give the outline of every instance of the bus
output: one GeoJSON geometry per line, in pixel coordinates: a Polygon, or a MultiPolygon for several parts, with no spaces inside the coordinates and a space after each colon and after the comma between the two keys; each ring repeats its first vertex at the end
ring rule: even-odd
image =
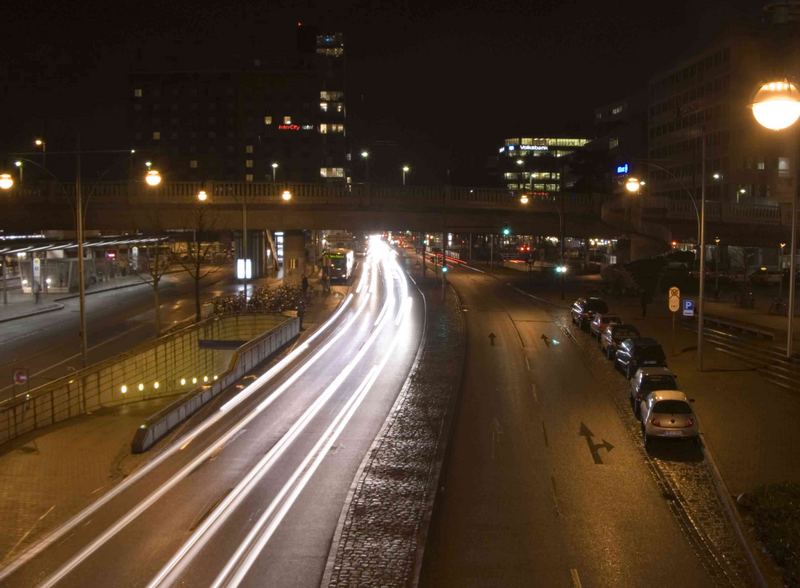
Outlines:
{"type": "Polygon", "coordinates": [[[353,272],[355,255],[352,249],[337,248],[327,250],[324,255],[325,259],[325,264],[328,269],[331,282],[338,282],[345,283],[349,282],[353,272]]]}

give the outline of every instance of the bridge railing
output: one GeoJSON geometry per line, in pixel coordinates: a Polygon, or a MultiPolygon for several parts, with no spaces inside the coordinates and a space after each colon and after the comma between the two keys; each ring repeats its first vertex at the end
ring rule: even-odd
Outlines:
{"type": "MultiPolygon", "coordinates": [[[[751,204],[723,203],[716,201],[706,201],[706,220],[717,222],[732,222],[736,223],[749,222],[764,224],[781,224],[781,214],[780,207],[766,204],[751,204]]],[[[678,200],[659,197],[644,197],[641,201],[641,206],[645,216],[651,219],[662,218],[666,220],[679,220],[696,221],[697,212],[691,200],[685,199],[678,200]]]]}

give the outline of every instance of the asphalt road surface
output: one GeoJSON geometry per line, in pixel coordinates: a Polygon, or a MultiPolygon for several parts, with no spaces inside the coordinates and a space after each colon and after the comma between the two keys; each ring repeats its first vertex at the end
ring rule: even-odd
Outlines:
{"type": "Polygon", "coordinates": [[[449,278],[466,306],[468,349],[461,403],[443,479],[444,490],[434,513],[422,576],[423,586],[707,586],[713,584],[648,470],[644,456],[626,430],[613,400],[601,386],[579,347],[561,330],[547,310],[489,275],[454,267],[449,278]]]}
{"type": "MultiPolygon", "coordinates": [[[[79,304],[78,297],[63,301],[63,309],[3,323],[0,329],[0,399],[7,399],[12,393],[11,385],[13,370],[23,368],[31,374],[31,387],[42,385],[67,373],[67,368],[81,368],[79,329],[79,304]]],[[[90,364],[125,351],[155,337],[153,291],[151,285],[144,284],[92,294],[86,297],[88,339],[90,364]]],[[[194,316],[194,282],[186,272],[165,274],[160,285],[162,329],[194,316]]],[[[220,269],[201,280],[202,300],[236,290],[230,270],[220,269]]]]}
{"type": "Polygon", "coordinates": [[[356,470],[382,424],[412,365],[420,340],[423,321],[421,296],[410,288],[385,244],[375,243],[362,274],[331,319],[248,386],[228,394],[203,423],[158,449],[150,461],[89,507],[0,570],[0,584],[4,586],[239,586],[318,586],[341,509],[356,470]]]}

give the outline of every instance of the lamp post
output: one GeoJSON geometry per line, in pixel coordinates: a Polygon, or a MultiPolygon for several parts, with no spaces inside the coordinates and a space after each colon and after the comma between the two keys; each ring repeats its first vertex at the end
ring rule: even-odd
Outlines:
{"type": "MultiPolygon", "coordinates": [[[[5,256],[4,254],[0,260],[0,269],[2,269],[3,300],[3,304],[7,306],[7,269],[5,261],[5,256]]],[[[6,191],[11,189],[14,185],[14,181],[10,174],[6,173],[0,173],[0,190],[6,191]]]]}
{"type": "Polygon", "coordinates": [[[42,155],[42,166],[45,167],[46,165],[46,143],[44,139],[40,138],[36,138],[34,141],[35,146],[41,149],[42,155]]]}
{"type": "MultiPolygon", "coordinates": [[[[788,79],[784,78],[779,80],[771,81],[760,86],[754,96],[751,106],[753,114],[757,122],[766,129],[778,132],[793,126],[800,117],[800,94],[796,85],[788,79]]],[[[798,146],[795,155],[795,190],[792,196],[791,219],[789,294],[788,308],[786,354],[787,358],[791,358],[793,354],[793,323],[795,307],[796,268],[797,246],[797,211],[798,191],[800,191],[800,175],[797,170],[797,165],[800,158],[800,146],[798,146]]],[[[797,137],[793,143],[797,144],[797,137]]]]}
{"type": "Polygon", "coordinates": [[[370,153],[366,150],[362,150],[360,154],[361,158],[365,161],[365,181],[369,182],[369,159],[370,153]]]}
{"type": "Polygon", "coordinates": [[[406,184],[406,177],[407,173],[409,173],[411,169],[409,165],[403,165],[402,168],[402,185],[405,186],[406,184]]]}
{"type": "Polygon", "coordinates": [[[23,182],[23,170],[24,172],[23,162],[20,160],[15,160],[14,165],[18,168],[19,172],[19,179],[21,185],[23,182]]]}
{"type": "Polygon", "coordinates": [[[280,165],[276,162],[272,162],[271,165],[272,172],[272,176],[273,184],[276,180],[276,172],[279,166],[280,165]]]}
{"type": "Polygon", "coordinates": [[[783,261],[784,249],[787,243],[783,242],[779,242],[779,247],[778,268],[780,273],[779,290],[779,294],[778,298],[782,301],[783,277],[783,261]]]}
{"type": "MultiPolygon", "coordinates": [[[[704,313],[705,278],[705,224],[706,166],[706,135],[704,131],[701,136],[701,201],[699,209],[693,193],[687,189],[673,173],[663,166],[650,161],[638,160],[642,164],[651,166],[669,175],[673,180],[677,180],[690,199],[694,207],[697,221],[697,236],[699,248],[699,276],[697,342],[697,359],[699,372],[703,370],[703,343],[704,313]]],[[[645,183],[634,177],[629,177],[625,184],[626,190],[632,194],[638,194],[645,183]]],[[[720,180],[722,176],[716,171],[712,177],[716,180],[720,180]]]]}
{"type": "Polygon", "coordinates": [[[715,290],[716,298],[719,299],[719,292],[720,254],[719,245],[721,240],[719,236],[716,236],[714,240],[715,242],[715,290]]]}

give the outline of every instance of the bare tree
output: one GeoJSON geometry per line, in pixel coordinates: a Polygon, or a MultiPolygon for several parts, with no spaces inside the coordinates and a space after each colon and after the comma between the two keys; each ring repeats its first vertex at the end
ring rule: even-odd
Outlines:
{"type": "Polygon", "coordinates": [[[160,336],[161,332],[160,295],[159,287],[161,279],[169,270],[172,264],[170,257],[169,252],[164,250],[166,246],[160,238],[153,245],[148,247],[144,262],[145,277],[137,270],[137,275],[150,283],[154,295],[155,329],[156,337],[160,336]]]}
{"type": "Polygon", "coordinates": [[[195,209],[193,213],[192,240],[187,242],[187,256],[181,260],[180,264],[191,277],[194,282],[195,312],[195,322],[201,321],[201,314],[200,283],[202,279],[219,269],[219,266],[206,263],[208,255],[213,245],[212,241],[203,242],[205,233],[213,229],[214,219],[210,216],[209,209],[204,206],[200,206],[195,209]]]}

